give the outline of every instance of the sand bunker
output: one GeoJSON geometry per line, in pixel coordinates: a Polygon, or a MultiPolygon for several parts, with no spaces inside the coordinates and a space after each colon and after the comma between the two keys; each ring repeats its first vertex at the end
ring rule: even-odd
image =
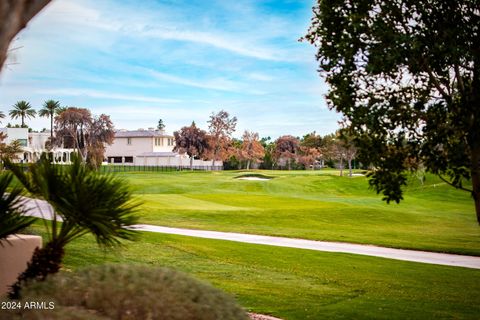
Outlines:
{"type": "Polygon", "coordinates": [[[250,177],[240,177],[236,179],[240,180],[244,180],[261,181],[267,181],[271,179],[269,178],[265,178],[252,176],[250,177]]]}

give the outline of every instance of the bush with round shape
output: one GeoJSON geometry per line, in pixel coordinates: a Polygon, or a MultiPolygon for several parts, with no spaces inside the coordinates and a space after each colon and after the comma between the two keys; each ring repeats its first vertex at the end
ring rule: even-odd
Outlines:
{"type": "Polygon", "coordinates": [[[128,320],[132,319],[211,320],[217,319],[230,320],[248,319],[246,312],[238,306],[232,297],[208,284],[195,279],[183,273],[165,268],[155,268],[139,265],[103,265],[91,267],[74,273],[63,272],[50,277],[44,282],[32,283],[24,288],[24,301],[51,298],[60,306],[77,307],[98,312],[98,315],[112,319],[128,320]]]}

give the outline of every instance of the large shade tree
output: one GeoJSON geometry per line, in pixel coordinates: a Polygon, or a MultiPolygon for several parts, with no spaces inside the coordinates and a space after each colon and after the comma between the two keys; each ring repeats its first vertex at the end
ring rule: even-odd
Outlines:
{"type": "Polygon", "coordinates": [[[480,9],[479,1],[465,0],[437,0],[427,1],[405,0],[394,1],[372,0],[319,0],[315,7],[311,27],[305,39],[318,47],[317,58],[320,64],[320,72],[325,78],[330,87],[327,97],[330,107],[342,112],[356,136],[355,143],[359,150],[359,158],[363,163],[372,165],[375,169],[370,176],[370,184],[384,194],[384,200],[399,202],[402,198],[402,188],[406,183],[406,171],[415,169],[415,164],[420,164],[452,186],[470,192],[474,200],[478,222],[480,223],[480,9]]]}
{"type": "Polygon", "coordinates": [[[245,130],[242,136],[242,142],[241,147],[239,151],[239,156],[240,160],[246,161],[246,169],[249,170],[251,163],[260,163],[262,158],[265,156],[265,149],[260,141],[258,133],[245,130]]]}
{"type": "Polygon", "coordinates": [[[299,139],[290,135],[285,135],[278,138],[275,142],[275,149],[274,154],[277,159],[286,161],[288,169],[290,170],[292,162],[296,159],[300,143],[299,139]]]}
{"type": "Polygon", "coordinates": [[[78,151],[83,161],[88,162],[93,168],[97,168],[103,159],[106,144],[111,145],[114,140],[114,126],[109,116],[103,114],[97,117],[93,117],[88,109],[84,108],[70,107],[58,114],[55,118],[55,138],[54,142],[58,145],[63,145],[64,147],[73,148],[78,151]]]}
{"type": "Polygon", "coordinates": [[[217,113],[212,113],[208,121],[209,127],[209,132],[211,139],[212,162],[212,166],[215,166],[215,160],[222,160],[226,159],[229,155],[229,148],[231,140],[231,135],[235,130],[237,121],[237,117],[230,117],[229,113],[223,110],[222,110],[217,113]]]}
{"type": "Polygon", "coordinates": [[[193,161],[195,157],[201,157],[207,152],[209,148],[208,139],[206,131],[202,130],[196,126],[195,122],[192,122],[191,126],[182,127],[180,131],[174,131],[175,145],[173,151],[177,151],[181,153],[186,153],[190,158],[190,170],[193,170],[193,161]]]}
{"type": "Polygon", "coordinates": [[[36,114],[36,112],[33,108],[29,102],[22,100],[23,101],[19,101],[12,106],[12,110],[9,111],[9,116],[13,119],[21,118],[21,128],[25,127],[25,118],[34,118],[36,114]]]}

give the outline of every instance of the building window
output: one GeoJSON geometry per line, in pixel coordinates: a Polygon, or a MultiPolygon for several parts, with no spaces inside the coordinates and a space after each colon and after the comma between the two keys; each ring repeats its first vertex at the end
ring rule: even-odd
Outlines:
{"type": "Polygon", "coordinates": [[[174,142],[174,139],[172,138],[168,138],[168,146],[173,146],[174,142]]]}
{"type": "Polygon", "coordinates": [[[27,139],[18,139],[17,141],[19,142],[20,146],[26,147],[27,145],[27,139]]]}
{"type": "Polygon", "coordinates": [[[161,138],[155,138],[155,146],[163,146],[163,139],[161,138]]]}
{"type": "Polygon", "coordinates": [[[131,138],[127,138],[127,145],[131,145],[132,143],[131,138]]]}

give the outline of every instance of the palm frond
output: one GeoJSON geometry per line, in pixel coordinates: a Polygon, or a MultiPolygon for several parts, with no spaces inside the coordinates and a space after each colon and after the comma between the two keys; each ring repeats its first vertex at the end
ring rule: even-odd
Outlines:
{"type": "Polygon", "coordinates": [[[18,187],[13,187],[10,191],[8,189],[12,182],[14,176],[10,173],[5,173],[0,176],[0,239],[4,239],[9,235],[16,233],[30,225],[35,219],[32,217],[25,216],[25,210],[23,209],[22,198],[22,189],[18,187]]]}

